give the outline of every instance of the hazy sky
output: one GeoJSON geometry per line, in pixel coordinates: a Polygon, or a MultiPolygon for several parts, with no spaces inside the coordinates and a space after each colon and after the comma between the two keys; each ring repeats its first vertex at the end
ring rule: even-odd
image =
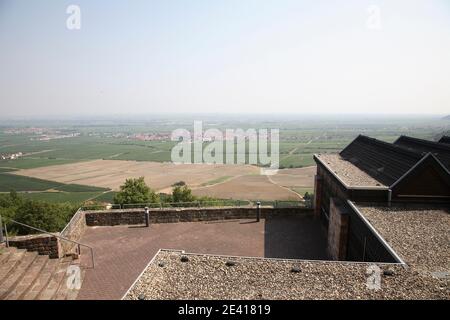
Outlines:
{"type": "Polygon", "coordinates": [[[188,112],[329,113],[379,112],[386,113],[450,113],[450,0],[445,0],[353,0],[340,1],[262,0],[207,0],[101,1],[97,0],[59,1],[0,0],[0,118],[15,115],[139,113],[188,112]],[[67,6],[77,4],[81,10],[81,30],[69,30],[66,26],[67,6]]]}

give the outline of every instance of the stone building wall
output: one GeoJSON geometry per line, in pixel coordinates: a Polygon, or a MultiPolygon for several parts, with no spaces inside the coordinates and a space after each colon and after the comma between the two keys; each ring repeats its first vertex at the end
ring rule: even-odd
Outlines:
{"type": "Polygon", "coordinates": [[[346,260],[347,256],[348,228],[349,217],[346,208],[341,201],[336,198],[332,198],[330,201],[330,212],[329,216],[328,237],[327,249],[329,257],[333,260],[337,260],[342,261],[346,260]]]}

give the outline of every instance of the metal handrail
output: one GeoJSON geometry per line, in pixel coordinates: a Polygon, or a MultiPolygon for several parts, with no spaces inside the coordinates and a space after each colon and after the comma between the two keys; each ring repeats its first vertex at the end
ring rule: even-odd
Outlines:
{"type": "Polygon", "coordinates": [[[81,256],[81,246],[85,247],[89,249],[91,254],[92,268],[95,269],[94,251],[92,247],[88,245],[75,241],[47,231],[19,222],[12,219],[6,219],[10,222],[29,228],[38,231],[42,233],[51,235],[60,239],[76,244],[78,248],[78,252],[81,256]]]}

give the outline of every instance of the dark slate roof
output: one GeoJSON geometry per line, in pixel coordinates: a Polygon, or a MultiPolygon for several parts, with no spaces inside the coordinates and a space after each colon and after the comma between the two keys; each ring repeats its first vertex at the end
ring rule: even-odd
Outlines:
{"type": "Polygon", "coordinates": [[[440,143],[449,144],[450,144],[450,136],[443,136],[438,142],[440,143]]]}
{"type": "Polygon", "coordinates": [[[436,142],[405,136],[400,136],[394,143],[395,145],[404,147],[408,149],[413,151],[420,152],[424,155],[428,153],[431,153],[437,157],[448,170],[450,170],[450,146],[443,143],[436,142]]]}
{"type": "Polygon", "coordinates": [[[359,168],[387,186],[391,185],[395,182],[413,167],[423,156],[421,152],[414,151],[399,145],[389,143],[365,136],[360,135],[339,154],[344,158],[349,161],[359,168]]]}

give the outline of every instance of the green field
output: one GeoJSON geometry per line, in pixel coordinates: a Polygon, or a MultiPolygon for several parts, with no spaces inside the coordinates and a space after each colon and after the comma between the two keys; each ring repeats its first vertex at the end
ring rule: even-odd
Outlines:
{"type": "MultiPolygon", "coordinates": [[[[46,191],[52,189],[60,192],[47,192],[49,198],[51,193],[55,195],[60,194],[61,198],[65,193],[66,197],[71,194],[76,199],[92,194],[92,197],[100,195],[104,192],[110,190],[108,189],[91,186],[87,186],[74,184],[66,184],[23,176],[6,173],[0,173],[0,192],[8,192],[12,191],[23,192],[29,192],[46,191]]],[[[31,197],[38,197],[33,194],[31,197]]]]}
{"type": "Polygon", "coordinates": [[[102,194],[98,192],[38,192],[36,193],[21,193],[22,197],[32,200],[39,200],[58,203],[63,202],[69,202],[73,204],[78,204],[80,205],[86,201],[94,198],[102,194]]]}
{"type": "Polygon", "coordinates": [[[37,158],[25,157],[15,160],[0,160],[0,169],[6,167],[18,169],[28,169],[33,168],[44,167],[54,165],[58,165],[77,162],[81,160],[71,159],[59,159],[37,158]]]}
{"type": "Polygon", "coordinates": [[[80,192],[100,192],[109,191],[109,189],[98,187],[93,186],[89,186],[74,184],[65,184],[61,186],[60,186],[54,189],[56,190],[64,192],[71,192],[75,193],[80,192]]]}
{"type": "Polygon", "coordinates": [[[113,203],[114,195],[115,197],[116,192],[110,191],[112,192],[109,192],[103,193],[98,196],[94,199],[95,201],[102,202],[113,203]]]}
{"type": "Polygon", "coordinates": [[[56,188],[62,186],[63,184],[57,182],[49,181],[28,177],[21,176],[5,173],[0,173],[0,192],[8,192],[12,190],[19,191],[43,191],[56,188]]]}
{"type": "MultiPolygon", "coordinates": [[[[71,124],[63,129],[67,131],[80,133],[79,137],[43,141],[31,140],[34,136],[30,134],[3,134],[0,126],[0,153],[16,152],[33,153],[18,160],[0,160],[0,167],[23,169],[100,159],[130,160],[143,161],[170,161],[171,150],[175,143],[171,141],[141,141],[129,139],[125,136],[136,133],[168,133],[177,128],[185,128],[192,131],[192,121],[188,119],[159,119],[146,123],[142,121],[136,121],[132,124],[124,122],[106,126],[71,124]],[[122,136],[115,136],[118,132],[122,136]]],[[[343,117],[304,118],[298,115],[296,119],[262,119],[251,121],[222,120],[214,119],[214,125],[204,121],[204,129],[216,127],[220,130],[241,128],[245,130],[249,128],[278,128],[280,132],[280,163],[282,167],[300,167],[312,165],[312,154],[323,152],[334,152],[342,149],[358,135],[363,134],[391,142],[403,134],[428,139],[433,139],[441,133],[449,129],[450,122],[434,118],[408,117],[404,118],[386,117],[362,118],[354,117],[343,117]]],[[[40,123],[33,123],[37,127],[40,123]]]]}

